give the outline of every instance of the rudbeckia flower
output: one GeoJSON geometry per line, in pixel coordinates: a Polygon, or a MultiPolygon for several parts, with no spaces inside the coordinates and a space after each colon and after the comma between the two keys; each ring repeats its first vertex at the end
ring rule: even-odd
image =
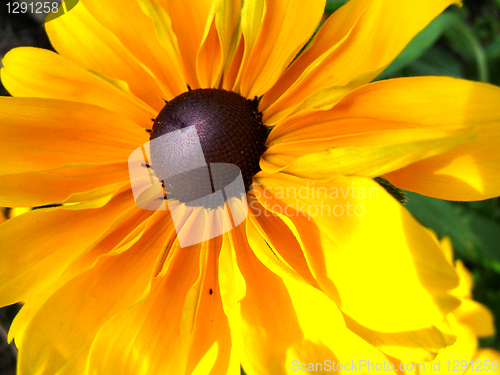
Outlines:
{"type": "MultiPolygon", "coordinates": [[[[45,25],[56,53],[34,48],[15,48],[4,57],[1,80],[13,97],[0,98],[0,206],[37,207],[0,225],[0,306],[25,301],[8,334],[19,348],[19,374],[239,374],[241,364],[248,374],[295,374],[292,365],[326,360],[383,362],[388,356],[404,361],[430,360],[455,339],[445,318],[460,302],[450,292],[459,281],[434,235],[420,225],[388,191],[395,186],[444,199],[467,200],[485,199],[500,194],[498,141],[500,133],[500,89],[490,85],[448,78],[426,77],[372,82],[418,32],[447,7],[460,2],[449,0],[351,0],[319,27],[326,1],[268,0],[125,0],[118,2],[83,0],[69,12],[45,25]],[[181,246],[170,210],[143,210],[136,203],[128,165],[130,154],[150,141],[194,125],[207,163],[235,164],[241,171],[245,195],[228,197],[233,216],[249,214],[230,231],[190,246],[181,246]]],[[[186,209],[181,219],[189,232],[203,230],[204,222],[189,219],[202,211],[207,222],[223,214],[226,206],[190,204],[198,195],[178,186],[164,184],[164,191],[186,209]]],[[[165,147],[175,161],[192,151],[183,144],[165,147]]]]}
{"type": "MultiPolygon", "coordinates": [[[[471,274],[460,260],[456,260],[455,265],[459,278],[459,284],[451,293],[459,299],[462,304],[449,314],[448,319],[457,338],[455,343],[440,352],[432,362],[417,364],[413,367],[414,372],[410,371],[402,371],[402,373],[423,374],[428,374],[437,372],[447,374],[469,374],[480,371],[486,371],[497,372],[500,364],[500,352],[491,348],[484,348],[478,349],[478,338],[485,338],[495,334],[495,330],[492,313],[483,305],[475,301],[472,296],[473,278],[471,274]]],[[[453,263],[453,251],[451,241],[446,236],[441,242],[443,250],[450,263],[453,263]]],[[[399,369],[399,363],[394,363],[395,369],[399,369]]]]}

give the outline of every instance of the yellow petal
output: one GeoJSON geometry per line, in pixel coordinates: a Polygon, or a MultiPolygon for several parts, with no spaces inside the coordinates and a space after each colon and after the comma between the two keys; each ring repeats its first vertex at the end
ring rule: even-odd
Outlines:
{"type": "Polygon", "coordinates": [[[500,157],[497,149],[500,138],[500,88],[488,84],[445,78],[421,78],[406,80],[406,92],[421,93],[415,98],[428,98],[426,107],[420,113],[438,126],[442,124],[462,124],[474,128],[477,137],[474,141],[464,143],[445,153],[415,163],[386,176],[392,183],[401,188],[437,198],[462,201],[481,200],[500,195],[500,157]]]}
{"type": "Polygon", "coordinates": [[[186,348],[189,352],[186,370],[188,375],[196,365],[198,373],[209,374],[239,373],[239,358],[234,357],[227,318],[223,310],[218,279],[218,258],[221,245],[222,237],[218,237],[204,243],[201,250],[199,277],[187,294],[183,309],[181,328],[182,341],[187,344],[186,348]],[[209,350],[215,347],[217,351],[213,362],[202,363],[209,350]]]}
{"type": "Polygon", "coordinates": [[[210,21],[197,57],[197,74],[201,87],[212,88],[218,88],[223,71],[223,64],[224,64],[222,56],[221,46],[215,23],[210,21]]]}
{"type": "Polygon", "coordinates": [[[150,126],[150,117],[156,116],[156,112],[138,99],[129,92],[128,88],[118,83],[107,80],[98,75],[83,69],[70,61],[51,51],[28,47],[14,49],[7,53],[2,61],[4,66],[1,72],[1,79],[7,90],[14,96],[47,98],[86,103],[97,105],[123,115],[145,128],[150,126]]]}
{"type": "Polygon", "coordinates": [[[77,6],[65,15],[45,24],[47,33],[54,48],[63,56],[86,69],[98,71],[110,78],[122,80],[128,84],[130,89],[135,95],[154,109],[159,112],[164,104],[161,98],[170,99],[173,93],[164,91],[158,84],[156,80],[132,54],[124,47],[116,36],[94,19],[81,1],[77,6]]]}
{"type": "MultiPolygon", "coordinates": [[[[440,241],[442,251],[445,256],[450,264],[454,264],[454,256],[453,245],[450,238],[448,236],[444,236],[440,241]]],[[[469,280],[472,281],[471,276],[468,270],[464,267],[463,268],[464,270],[468,275],[467,279],[471,279],[469,280]]],[[[461,285],[462,283],[462,275],[460,274],[460,270],[457,269],[457,273],[459,274],[460,282],[461,285]]],[[[470,289],[469,291],[468,289],[466,293],[470,293],[470,289]]],[[[460,261],[457,261],[457,265],[459,262],[462,263],[460,261]]]]}
{"type": "Polygon", "coordinates": [[[94,243],[127,218],[131,209],[136,209],[130,192],[118,195],[102,208],[89,210],[34,210],[9,220],[2,224],[0,228],[0,234],[2,246],[2,255],[0,259],[0,297],[0,306],[11,304],[27,298],[31,295],[42,292],[59,278],[70,265],[88,251],[94,243]],[[83,234],[81,228],[86,228],[83,234]]]}
{"type": "Polygon", "coordinates": [[[190,374],[194,369],[199,374],[235,374],[239,369],[239,363],[231,360],[231,343],[228,323],[222,308],[217,278],[217,245],[207,248],[202,245],[176,249],[165,276],[154,280],[149,295],[139,304],[123,312],[108,322],[100,331],[92,347],[89,363],[89,374],[112,373],[141,375],[158,374],[190,374]]]}
{"type": "MultiPolygon", "coordinates": [[[[485,363],[488,363],[490,366],[490,370],[494,371],[498,371],[498,366],[500,363],[500,352],[494,349],[490,348],[480,348],[476,353],[474,357],[474,361],[481,361],[482,367],[480,368],[486,369],[485,363]],[[489,362],[484,361],[490,361],[489,362]],[[496,361],[496,363],[493,362],[496,361]]],[[[473,369],[469,368],[464,374],[469,375],[477,373],[478,366],[473,369]]],[[[478,364],[479,366],[479,362],[475,362],[478,364]]]]}
{"type": "Polygon", "coordinates": [[[242,61],[244,53],[245,47],[245,42],[241,33],[239,33],[239,40],[235,51],[234,52],[224,75],[222,84],[222,88],[229,91],[232,91],[237,79],[239,71],[242,61]]]}
{"type": "Polygon", "coordinates": [[[414,0],[401,2],[396,0],[352,0],[334,13],[321,28],[311,45],[287,70],[277,83],[262,99],[262,106],[266,123],[273,124],[283,119],[294,110],[331,105],[348,92],[371,81],[391,63],[413,37],[438,15],[451,4],[460,4],[459,0],[414,0]]]}
{"type": "MultiPolygon", "coordinates": [[[[229,293],[223,301],[225,308],[231,306],[227,312],[234,344],[242,348],[242,367],[248,373],[276,375],[296,373],[295,365],[300,363],[334,361],[345,363],[353,361],[368,360],[382,364],[386,358],[376,349],[348,330],[336,305],[319,290],[290,276],[279,277],[260,262],[253,253],[245,237],[244,227],[238,226],[225,237],[224,247],[232,248],[235,253],[234,259],[221,258],[221,268],[228,267],[245,278],[245,293],[229,293]]],[[[234,290],[234,285],[225,276],[221,283],[222,290],[234,290]]]]}
{"type": "Polygon", "coordinates": [[[478,343],[476,337],[470,328],[459,324],[452,318],[450,319],[453,331],[457,336],[456,342],[452,345],[440,351],[436,358],[430,363],[425,363],[425,371],[422,366],[420,373],[428,375],[437,373],[449,375],[458,374],[456,373],[463,374],[465,370],[462,370],[460,365],[457,366],[452,362],[457,360],[459,364],[472,361],[478,343]]]}
{"type": "Polygon", "coordinates": [[[268,140],[268,147],[261,160],[261,168],[270,174],[282,170],[302,178],[327,179],[337,174],[352,175],[378,176],[427,157],[442,153],[459,144],[475,137],[473,128],[464,128],[455,130],[441,129],[427,129],[416,124],[412,129],[410,123],[384,121],[368,118],[331,118],[316,122],[320,116],[312,114],[310,118],[301,118],[276,127],[276,133],[272,131],[268,140]],[[284,134],[287,128],[290,130],[288,134],[284,134]]]}
{"type": "Polygon", "coordinates": [[[325,0],[312,0],[305,2],[297,0],[288,1],[280,0],[267,1],[256,0],[245,2],[242,12],[242,30],[245,40],[245,51],[240,72],[239,86],[235,88],[242,96],[247,97],[261,96],[276,82],[281,74],[295,57],[314,32],[324,11],[325,0]]]}
{"type": "Polygon", "coordinates": [[[7,208],[2,207],[1,209],[0,207],[0,224],[1,224],[7,220],[8,219],[7,214],[7,208]]]}
{"type": "Polygon", "coordinates": [[[54,203],[66,202],[71,203],[95,198],[99,193],[100,187],[128,181],[129,177],[127,163],[95,166],[62,168],[53,170],[0,176],[0,205],[8,207],[22,206],[35,207],[54,203]]]}
{"type": "Polygon", "coordinates": [[[283,143],[303,141],[306,137],[309,142],[357,135],[365,133],[395,130],[422,129],[429,130],[454,131],[473,126],[479,121],[493,121],[497,118],[496,105],[498,101],[498,90],[495,86],[447,77],[414,77],[412,78],[401,78],[375,82],[364,86],[345,96],[332,109],[323,111],[311,110],[292,116],[274,127],[268,138],[268,143],[272,145],[283,143]],[[479,111],[484,113],[474,114],[479,111]]]}
{"type": "Polygon", "coordinates": [[[125,48],[151,72],[161,85],[163,90],[172,98],[185,91],[185,82],[178,54],[179,47],[173,33],[170,29],[170,25],[158,16],[152,9],[148,0],[127,0],[120,2],[120,7],[108,2],[104,3],[94,0],[86,0],[85,6],[94,18],[118,38],[125,48]],[[165,35],[162,31],[170,31],[165,35]]]}
{"type": "Polygon", "coordinates": [[[212,9],[206,27],[203,39],[197,57],[197,70],[199,81],[202,87],[219,88],[220,82],[223,75],[228,68],[240,37],[239,25],[240,21],[241,0],[232,1],[222,0],[215,0],[212,5],[212,9]]]}
{"type": "Polygon", "coordinates": [[[358,89],[345,97],[332,110],[299,114],[278,125],[272,131],[268,140],[270,146],[264,157],[269,163],[271,154],[290,154],[296,156],[306,153],[318,153],[318,155],[305,156],[297,165],[297,176],[307,177],[309,173],[319,176],[322,171],[326,177],[334,172],[340,173],[370,175],[401,168],[414,160],[414,164],[388,175],[392,182],[402,188],[430,195],[433,188],[441,197],[457,194],[464,198],[472,192],[465,183],[457,185],[456,177],[451,184],[450,177],[437,175],[436,184],[432,183],[426,191],[412,189],[411,182],[424,186],[435,176],[418,173],[420,165],[438,170],[451,161],[453,156],[466,152],[470,153],[456,158],[456,166],[451,166],[450,171],[455,169],[462,179],[489,189],[491,195],[500,194],[500,190],[495,192],[497,166],[493,149],[497,135],[499,120],[498,110],[500,91],[494,86],[450,78],[435,77],[397,79],[373,83],[358,89]],[[475,161],[474,166],[459,162],[468,158],[475,161]]]}
{"type": "Polygon", "coordinates": [[[162,247],[166,241],[163,231],[172,222],[160,220],[149,228],[145,236],[129,250],[119,255],[102,257],[92,269],[77,276],[57,290],[30,319],[20,339],[16,338],[16,342],[22,354],[18,363],[20,373],[29,373],[31,369],[36,368],[38,374],[63,374],[68,375],[85,372],[86,359],[95,336],[105,322],[116,314],[132,305],[141,299],[149,288],[155,263],[162,247]]]}
{"type": "Polygon", "coordinates": [[[312,272],[322,289],[336,302],[343,312],[365,327],[382,332],[412,331],[439,325],[444,315],[457,306],[458,302],[446,292],[455,287],[458,281],[455,272],[442,253],[436,238],[424,228],[391,196],[372,180],[361,178],[350,178],[338,177],[326,183],[313,183],[279,173],[273,176],[257,175],[254,184],[255,194],[264,207],[287,216],[293,224],[295,233],[301,244],[312,272]],[[282,198],[276,198],[278,193],[284,194],[282,198]],[[405,297],[412,294],[411,302],[405,297]]]}
{"type": "Polygon", "coordinates": [[[196,62],[199,49],[205,34],[206,26],[209,19],[209,15],[212,8],[213,0],[188,0],[180,2],[177,0],[156,0],[155,2],[163,8],[170,17],[172,29],[176,36],[179,47],[179,52],[187,82],[193,88],[201,88],[197,75],[196,62]],[[190,20],[187,28],[186,20],[190,20]]]}
{"type": "Polygon", "coordinates": [[[117,225],[83,256],[69,266],[63,274],[42,293],[30,296],[29,300],[25,301],[23,308],[18,314],[13,322],[9,331],[9,341],[16,337],[17,342],[21,340],[24,333],[33,316],[40,310],[53,293],[75,277],[95,266],[102,256],[108,255],[119,254],[127,250],[139,240],[150,226],[157,222],[158,218],[157,214],[160,213],[159,217],[163,217],[165,211],[158,211],[153,215],[148,211],[138,209],[127,211],[127,218],[117,225]]]}
{"type": "Polygon", "coordinates": [[[467,299],[462,299],[460,307],[456,309],[453,313],[460,324],[466,325],[479,337],[488,337],[494,335],[495,333],[494,317],[490,310],[485,306],[473,300],[465,298],[467,299]]]}
{"type": "MultiPolygon", "coordinates": [[[[256,257],[270,270],[278,275],[304,281],[315,287],[320,288],[310,271],[307,263],[299,245],[284,220],[289,221],[284,215],[276,215],[264,208],[254,198],[249,200],[249,206],[253,209],[247,223],[247,233],[248,241],[256,257]]],[[[344,316],[348,328],[368,342],[384,352],[400,358],[423,361],[432,359],[438,350],[454,342],[454,336],[442,333],[447,327],[440,326],[440,330],[434,327],[411,332],[388,333],[376,332],[358,324],[348,316],[344,316]]]]}
{"type": "MultiPolygon", "coordinates": [[[[468,326],[469,328],[473,330],[474,334],[480,337],[487,337],[495,334],[495,330],[493,314],[489,311],[487,307],[477,302],[472,299],[472,291],[474,279],[471,273],[465,266],[461,260],[457,260],[455,265],[457,273],[459,277],[459,285],[451,291],[451,293],[461,299],[461,305],[452,312],[460,324],[468,326]]],[[[445,247],[451,247],[451,241],[448,239],[444,239],[441,244],[445,247]]]]}
{"type": "Polygon", "coordinates": [[[414,162],[445,152],[461,143],[473,138],[469,131],[452,133],[417,130],[402,130],[341,139],[329,142],[329,147],[327,151],[301,156],[288,165],[281,169],[285,173],[299,177],[309,179],[327,180],[333,176],[340,175],[348,175],[376,177],[401,168],[414,162]],[[372,142],[373,146],[364,146],[372,142]]]}
{"type": "Polygon", "coordinates": [[[53,169],[70,164],[108,164],[126,161],[137,145],[147,141],[147,133],[125,117],[93,105],[64,101],[35,98],[18,98],[2,97],[0,101],[0,120],[3,124],[0,128],[0,174],[6,175],[53,169]]]}
{"type": "Polygon", "coordinates": [[[13,207],[9,210],[9,214],[8,217],[10,218],[15,217],[30,211],[34,208],[31,207],[13,207]]]}
{"type": "Polygon", "coordinates": [[[238,53],[235,58],[231,63],[230,72],[230,78],[224,82],[225,86],[225,89],[239,92],[239,79],[241,79],[241,73],[247,62],[254,46],[264,17],[265,9],[265,0],[252,0],[248,1],[244,1],[241,11],[241,35],[238,48],[238,53]]]}
{"type": "Polygon", "coordinates": [[[283,273],[307,282],[316,287],[318,286],[316,281],[310,271],[302,250],[293,233],[288,227],[283,218],[264,208],[255,197],[249,196],[248,202],[251,211],[249,215],[246,227],[246,231],[249,244],[257,258],[267,267],[274,272],[280,275],[283,273]]]}
{"type": "Polygon", "coordinates": [[[360,336],[369,343],[387,355],[396,358],[404,362],[424,362],[433,360],[440,351],[444,348],[455,343],[456,339],[455,332],[451,331],[447,321],[437,322],[435,326],[412,331],[392,332],[382,332],[370,329],[361,325],[344,313],[347,327],[352,331],[360,336]]]}
{"type": "Polygon", "coordinates": [[[455,267],[459,278],[459,284],[452,292],[452,294],[460,298],[472,298],[472,291],[474,280],[472,275],[468,269],[465,266],[461,260],[457,260],[455,263],[455,267]]]}

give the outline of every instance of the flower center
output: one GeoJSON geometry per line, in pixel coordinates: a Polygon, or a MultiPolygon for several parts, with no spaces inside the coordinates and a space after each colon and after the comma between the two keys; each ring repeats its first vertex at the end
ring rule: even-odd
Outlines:
{"type": "MultiPolygon", "coordinates": [[[[258,110],[258,101],[246,99],[236,93],[219,89],[197,89],[183,93],[166,104],[155,120],[151,134],[151,166],[156,174],[163,182],[168,198],[174,198],[191,206],[207,205],[207,200],[201,203],[192,202],[225,188],[239,177],[240,172],[247,192],[255,174],[260,170],[259,160],[266,148],[267,129],[262,122],[262,115],[258,110]]],[[[212,201],[208,206],[217,207],[212,201]]]]}

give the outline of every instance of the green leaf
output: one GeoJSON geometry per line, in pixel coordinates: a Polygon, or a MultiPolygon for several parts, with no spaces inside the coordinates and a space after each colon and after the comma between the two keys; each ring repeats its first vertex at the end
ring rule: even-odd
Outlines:
{"type": "Polygon", "coordinates": [[[386,79],[393,76],[402,69],[415,61],[423,55],[439,38],[444,32],[454,24],[461,22],[461,17],[455,12],[449,11],[443,13],[433,20],[429,25],[413,38],[413,39],[393,62],[386,69],[377,79],[386,79]]]}
{"type": "Polygon", "coordinates": [[[476,36],[474,32],[468,24],[464,22],[460,22],[455,24],[444,32],[450,45],[454,50],[465,58],[471,59],[476,62],[477,72],[477,79],[483,82],[489,82],[489,76],[488,61],[486,53],[478,38],[476,36]]]}
{"type": "Polygon", "coordinates": [[[471,229],[479,239],[481,247],[483,260],[489,265],[496,269],[500,272],[500,225],[496,222],[490,219],[484,217],[474,212],[468,213],[471,229]]]}
{"type": "Polygon", "coordinates": [[[500,86],[500,58],[499,58],[495,60],[491,60],[489,63],[490,71],[490,83],[500,86]]]}
{"type": "Polygon", "coordinates": [[[440,237],[447,236],[452,240],[457,258],[459,258],[476,263],[480,263],[500,273],[500,224],[490,218],[484,217],[469,207],[447,201],[431,198],[414,193],[408,192],[406,194],[408,200],[406,207],[424,226],[432,228],[440,237]]]}
{"type": "Polygon", "coordinates": [[[489,60],[494,60],[500,58],[500,34],[496,35],[493,41],[488,47],[486,50],[486,53],[489,60]]]}
{"type": "Polygon", "coordinates": [[[403,70],[405,76],[449,76],[459,78],[464,78],[464,74],[462,62],[452,53],[438,46],[434,46],[425,52],[422,57],[403,70]]]}
{"type": "Polygon", "coordinates": [[[342,6],[344,5],[349,1],[347,0],[327,0],[325,8],[325,13],[333,13],[342,6]]]}

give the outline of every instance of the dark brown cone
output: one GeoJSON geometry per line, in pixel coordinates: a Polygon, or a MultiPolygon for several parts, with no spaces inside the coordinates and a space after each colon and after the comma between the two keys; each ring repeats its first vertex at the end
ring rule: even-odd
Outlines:
{"type": "MultiPolygon", "coordinates": [[[[150,138],[152,140],[167,134],[178,134],[181,138],[184,132],[188,133],[188,127],[195,126],[206,163],[228,163],[236,165],[241,171],[245,187],[248,189],[253,177],[260,169],[259,164],[260,158],[266,148],[265,143],[267,135],[266,127],[262,123],[262,116],[257,109],[257,100],[249,100],[233,92],[217,89],[198,89],[183,93],[165,105],[155,120],[150,138]]],[[[151,165],[157,176],[164,181],[166,190],[169,196],[187,204],[192,201],[206,196],[224,188],[238,176],[237,169],[231,168],[223,173],[208,173],[206,168],[197,169],[170,177],[167,165],[177,165],[181,170],[196,154],[196,148],[186,141],[169,144],[163,142],[164,137],[159,144],[151,143],[151,165]],[[211,182],[207,188],[207,177],[211,182]]]]}

